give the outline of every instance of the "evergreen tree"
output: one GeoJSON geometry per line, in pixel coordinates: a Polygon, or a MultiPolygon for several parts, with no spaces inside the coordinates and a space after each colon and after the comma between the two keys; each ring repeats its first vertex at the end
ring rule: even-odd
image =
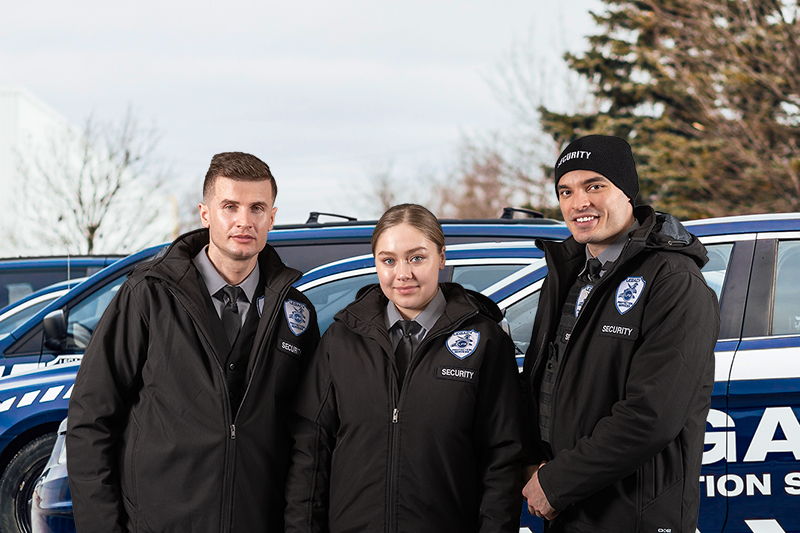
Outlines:
{"type": "Polygon", "coordinates": [[[598,113],[566,115],[540,108],[542,127],[562,146],[580,136],[595,133],[617,135],[627,139],[633,147],[640,176],[641,201],[684,218],[692,218],[761,212],[800,211],[800,1],[774,0],[605,0],[606,12],[593,15],[602,32],[590,38],[590,50],[581,56],[566,55],[568,66],[588,79],[601,105],[598,113]]]}

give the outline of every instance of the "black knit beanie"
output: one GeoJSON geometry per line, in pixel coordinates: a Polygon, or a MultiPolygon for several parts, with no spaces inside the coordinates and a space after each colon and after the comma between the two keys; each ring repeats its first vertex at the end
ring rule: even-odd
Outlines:
{"type": "Polygon", "coordinates": [[[585,170],[597,172],[605,177],[621,190],[630,200],[633,206],[639,190],[638,176],[630,145],[623,139],[618,137],[601,135],[590,135],[578,139],[569,144],[560,155],[555,166],[555,179],[556,191],[558,195],[558,184],[562,176],[568,172],[575,170],[585,170]]]}

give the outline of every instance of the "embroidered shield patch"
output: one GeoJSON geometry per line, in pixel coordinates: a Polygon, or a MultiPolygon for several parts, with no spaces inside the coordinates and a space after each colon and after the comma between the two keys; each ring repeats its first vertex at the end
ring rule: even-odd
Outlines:
{"type": "Polygon", "coordinates": [[[453,355],[459,359],[464,359],[473,353],[476,349],[478,345],[480,337],[480,333],[474,330],[456,331],[449,337],[446,343],[448,349],[453,355]]]}
{"type": "Polygon", "coordinates": [[[301,335],[308,327],[310,319],[310,311],[305,304],[289,299],[284,302],[284,309],[288,325],[295,336],[301,335]]]}
{"type": "Polygon", "coordinates": [[[588,298],[589,294],[593,287],[592,285],[585,285],[581,290],[578,296],[575,307],[575,317],[578,316],[587,298],[588,298]]]}
{"type": "Polygon", "coordinates": [[[646,282],[642,277],[628,277],[619,285],[616,294],[616,307],[620,314],[624,314],[630,310],[637,302],[643,290],[646,282]]]}

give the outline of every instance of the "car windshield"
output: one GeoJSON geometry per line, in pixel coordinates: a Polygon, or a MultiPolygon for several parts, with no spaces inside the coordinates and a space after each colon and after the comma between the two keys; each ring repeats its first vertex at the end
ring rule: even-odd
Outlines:
{"type": "Polygon", "coordinates": [[[53,298],[49,299],[44,299],[18,310],[13,309],[4,316],[0,321],[0,339],[4,338],[51,302],[55,298],[61,295],[58,293],[53,293],[53,298]]]}

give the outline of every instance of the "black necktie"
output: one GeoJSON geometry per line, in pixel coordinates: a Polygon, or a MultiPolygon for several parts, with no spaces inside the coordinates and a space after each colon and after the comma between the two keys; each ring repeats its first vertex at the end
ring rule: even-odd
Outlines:
{"type": "Polygon", "coordinates": [[[412,358],[413,350],[411,337],[418,332],[420,325],[414,321],[402,320],[397,322],[403,335],[395,350],[395,360],[398,372],[398,381],[402,384],[405,373],[412,358]]]}
{"type": "Polygon", "coordinates": [[[241,321],[238,306],[239,293],[243,292],[241,288],[237,286],[226,285],[222,290],[227,299],[223,308],[221,316],[223,327],[230,344],[232,347],[238,335],[241,325],[241,321]]]}
{"type": "Polygon", "coordinates": [[[587,261],[586,268],[587,273],[585,274],[590,282],[596,282],[600,277],[600,273],[602,269],[602,265],[599,260],[595,256],[587,261]]]}

